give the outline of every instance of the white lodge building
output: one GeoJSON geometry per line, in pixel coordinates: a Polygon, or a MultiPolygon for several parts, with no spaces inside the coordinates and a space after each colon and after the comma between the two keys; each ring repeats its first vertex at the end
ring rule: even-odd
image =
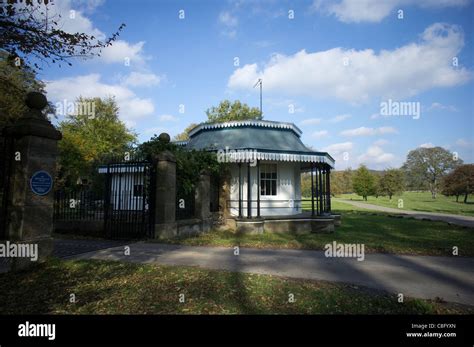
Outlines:
{"type": "Polygon", "coordinates": [[[314,151],[306,147],[300,139],[302,133],[300,129],[292,123],[250,120],[221,123],[201,124],[191,130],[189,141],[179,143],[189,149],[216,151],[219,161],[230,163],[229,193],[226,198],[226,207],[220,206],[230,215],[238,219],[259,217],[294,216],[302,213],[302,207],[311,212],[312,216],[329,216],[331,212],[330,197],[330,170],[334,167],[335,161],[328,153],[314,151]],[[300,176],[302,172],[310,172],[312,176],[312,193],[311,200],[302,201],[300,176]]]}
{"type": "MultiPolygon", "coordinates": [[[[340,216],[331,214],[330,170],[334,168],[334,160],[328,153],[314,151],[304,145],[301,140],[302,131],[292,123],[249,120],[220,123],[202,123],[190,131],[188,141],[174,143],[190,150],[202,150],[214,152],[218,160],[228,164],[228,169],[222,177],[208,177],[205,186],[207,190],[193,196],[191,200],[199,207],[205,200],[209,205],[206,214],[201,216],[201,221],[192,227],[186,226],[195,220],[196,205],[187,203],[188,209],[180,210],[178,203],[181,197],[176,195],[176,209],[172,224],[178,221],[177,228],[188,229],[194,232],[195,227],[204,230],[217,220],[219,225],[245,233],[282,232],[306,233],[313,232],[333,232],[335,226],[340,225],[340,216]],[[311,178],[310,196],[302,197],[301,180],[301,173],[308,173],[311,178]]],[[[105,198],[107,215],[113,219],[131,221],[152,217],[155,206],[148,202],[155,201],[156,183],[160,179],[155,170],[153,161],[142,161],[137,159],[125,162],[111,163],[99,167],[99,173],[105,174],[108,195],[105,198]]]]}

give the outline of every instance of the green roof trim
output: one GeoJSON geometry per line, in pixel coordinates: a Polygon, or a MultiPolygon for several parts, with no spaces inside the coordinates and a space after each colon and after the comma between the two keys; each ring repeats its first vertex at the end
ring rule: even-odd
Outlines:
{"type": "Polygon", "coordinates": [[[292,123],[261,120],[246,120],[242,121],[236,121],[217,123],[202,123],[193,128],[189,133],[190,138],[202,130],[211,129],[229,128],[240,127],[258,127],[282,129],[289,129],[293,131],[299,136],[301,136],[302,132],[297,126],[292,123]]]}

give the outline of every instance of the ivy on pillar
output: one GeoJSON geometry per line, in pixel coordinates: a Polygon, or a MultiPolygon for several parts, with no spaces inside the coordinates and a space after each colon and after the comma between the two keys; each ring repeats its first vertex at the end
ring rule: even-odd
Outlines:
{"type": "Polygon", "coordinates": [[[201,220],[202,226],[202,231],[207,231],[211,228],[212,221],[210,209],[210,191],[211,183],[210,174],[207,172],[202,172],[200,176],[196,187],[195,194],[195,217],[201,220]]]}

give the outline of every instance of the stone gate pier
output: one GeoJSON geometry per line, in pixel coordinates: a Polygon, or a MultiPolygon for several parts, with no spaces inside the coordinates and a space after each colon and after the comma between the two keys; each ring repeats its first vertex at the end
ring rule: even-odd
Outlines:
{"type": "MultiPolygon", "coordinates": [[[[53,189],[56,172],[57,143],[62,137],[61,133],[55,129],[49,121],[42,116],[41,111],[47,106],[47,99],[42,93],[32,92],[27,95],[26,102],[28,110],[14,125],[7,127],[3,130],[3,136],[13,139],[9,155],[10,161],[10,169],[5,181],[8,185],[8,193],[5,197],[6,204],[4,240],[0,242],[9,245],[11,251],[16,245],[17,251],[23,248],[23,252],[33,252],[36,247],[38,262],[43,260],[52,252],[53,210],[53,189]]],[[[23,268],[34,263],[29,257],[9,256],[6,263],[10,270],[23,268]]]]}

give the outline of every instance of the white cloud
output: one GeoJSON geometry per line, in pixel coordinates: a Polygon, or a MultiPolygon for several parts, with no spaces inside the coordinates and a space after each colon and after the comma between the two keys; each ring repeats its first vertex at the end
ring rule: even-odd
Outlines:
{"type": "Polygon", "coordinates": [[[178,121],[178,117],[177,119],[175,116],[167,114],[163,114],[165,115],[160,115],[159,118],[160,121],[165,122],[174,121],[172,122],[177,121],[178,121]]]}
{"type": "Polygon", "coordinates": [[[135,87],[144,86],[149,87],[147,86],[152,86],[159,85],[162,79],[161,77],[156,75],[156,74],[151,73],[131,72],[131,73],[123,78],[123,84],[129,86],[135,87]]]}
{"type": "Polygon", "coordinates": [[[353,22],[357,23],[362,22],[379,22],[388,16],[396,10],[400,9],[405,10],[406,7],[413,5],[424,8],[435,8],[458,7],[464,6],[468,4],[470,0],[382,0],[355,0],[329,1],[315,0],[311,6],[311,10],[316,11],[335,16],[339,20],[343,22],[349,23],[353,22]]]}
{"type": "Polygon", "coordinates": [[[389,141],[384,139],[380,139],[376,141],[375,140],[374,145],[379,146],[383,146],[388,144],[389,142],[389,141]]]}
{"type": "Polygon", "coordinates": [[[135,98],[124,100],[117,100],[120,108],[120,113],[123,119],[132,119],[134,120],[142,118],[149,115],[153,114],[154,110],[154,105],[152,99],[145,99],[134,97],[135,98]]]}
{"type": "Polygon", "coordinates": [[[338,115],[330,119],[330,122],[334,122],[335,123],[343,121],[352,117],[351,116],[350,114],[341,114],[343,115],[338,115]]]}
{"type": "Polygon", "coordinates": [[[105,0],[74,0],[74,5],[81,9],[82,11],[87,12],[91,12],[95,11],[96,8],[102,6],[105,2],[105,0]]]}
{"type": "Polygon", "coordinates": [[[458,110],[455,106],[449,105],[445,105],[441,103],[437,102],[433,102],[429,108],[428,107],[428,111],[433,110],[440,110],[454,112],[458,112],[458,110]]]}
{"type": "Polygon", "coordinates": [[[329,134],[327,130],[323,130],[319,131],[316,131],[311,134],[312,137],[318,139],[320,139],[328,136],[328,134],[329,134]]]}
{"type": "Polygon", "coordinates": [[[432,143],[424,143],[420,145],[419,144],[419,148],[432,148],[436,146],[432,143]]]}
{"type": "Polygon", "coordinates": [[[364,103],[375,97],[384,98],[401,98],[415,95],[432,88],[457,86],[472,78],[472,71],[462,67],[453,67],[450,63],[453,57],[457,56],[464,45],[464,36],[459,26],[442,23],[434,23],[422,33],[420,42],[410,43],[392,50],[383,50],[377,53],[370,49],[358,50],[354,49],[336,48],[324,51],[312,52],[300,51],[292,55],[274,54],[268,62],[260,67],[257,63],[247,64],[235,70],[228,80],[228,88],[233,89],[242,89],[251,90],[257,79],[262,78],[267,92],[279,92],[289,94],[336,98],[352,103],[364,103]],[[349,64],[344,64],[346,58],[349,64]]]}
{"type": "Polygon", "coordinates": [[[344,136],[368,136],[375,135],[375,130],[374,128],[360,127],[355,129],[350,129],[342,131],[340,134],[344,136]]]}
{"type": "Polygon", "coordinates": [[[143,51],[144,41],[142,41],[132,44],[122,40],[117,40],[110,46],[103,49],[101,55],[101,60],[107,63],[119,63],[124,64],[128,63],[132,66],[136,65],[141,66],[149,57],[144,56],[143,51]]]}
{"type": "MultiPolygon", "coordinates": [[[[86,12],[91,14],[95,9],[103,4],[104,0],[83,0],[79,1],[65,0],[60,0],[48,5],[48,17],[55,18],[58,22],[58,27],[64,31],[71,34],[80,33],[84,33],[88,35],[93,36],[98,40],[104,41],[109,36],[94,25],[94,23],[86,16],[86,12]]],[[[140,42],[133,44],[123,40],[116,40],[109,46],[102,49],[100,60],[106,63],[123,63],[126,56],[130,59],[130,64],[141,64],[150,57],[143,56],[143,48],[144,42],[140,42]]]]}
{"type": "Polygon", "coordinates": [[[301,125],[316,125],[321,123],[321,119],[319,118],[309,118],[311,119],[306,119],[300,122],[301,125]]]}
{"type": "Polygon", "coordinates": [[[393,133],[397,133],[396,129],[392,127],[382,127],[376,128],[360,127],[358,128],[345,130],[340,133],[343,136],[367,136],[380,135],[393,133]]]}
{"type": "Polygon", "coordinates": [[[345,142],[343,143],[338,143],[330,145],[322,149],[324,151],[329,153],[330,154],[339,154],[345,152],[351,151],[353,148],[354,147],[352,142],[345,142]]]}
{"type": "Polygon", "coordinates": [[[235,27],[238,25],[238,21],[237,17],[233,15],[229,12],[228,11],[224,11],[220,13],[218,18],[219,22],[223,24],[228,27],[235,27]]]}
{"type": "Polygon", "coordinates": [[[357,157],[357,159],[360,164],[365,164],[368,166],[379,168],[383,168],[394,161],[395,157],[392,153],[386,153],[380,146],[374,145],[369,147],[365,153],[357,157]]]}
{"type": "Polygon", "coordinates": [[[387,134],[395,134],[399,132],[395,129],[396,128],[390,127],[384,126],[386,127],[380,127],[376,129],[376,134],[382,134],[380,135],[387,134]]]}
{"type": "Polygon", "coordinates": [[[71,0],[61,0],[48,4],[48,17],[57,19],[58,27],[65,32],[73,34],[78,33],[85,33],[93,36],[97,39],[102,40],[106,38],[106,36],[102,31],[95,27],[91,20],[84,15],[84,12],[90,12],[92,11],[101,4],[101,2],[93,1],[88,1],[74,2],[71,0]]]}
{"type": "Polygon", "coordinates": [[[114,96],[120,109],[120,117],[127,125],[131,126],[135,125],[136,120],[151,115],[154,111],[154,105],[151,99],[138,98],[133,91],[126,86],[118,84],[109,84],[102,82],[100,74],[89,74],[80,76],[64,78],[48,82],[46,88],[48,97],[53,103],[65,100],[72,102],[79,96],[86,97],[103,97],[114,96]]]}
{"type": "Polygon", "coordinates": [[[232,14],[228,11],[224,11],[219,14],[218,19],[219,23],[224,26],[224,28],[221,32],[222,35],[231,38],[235,38],[237,34],[238,18],[232,14]]]}
{"type": "Polygon", "coordinates": [[[459,147],[464,147],[468,148],[473,146],[473,143],[461,138],[456,141],[456,145],[461,146],[459,147]]]}
{"type": "Polygon", "coordinates": [[[336,143],[322,148],[322,151],[329,153],[333,157],[336,162],[336,169],[344,169],[350,166],[351,162],[350,159],[352,158],[351,153],[355,145],[351,142],[344,142],[342,143],[336,143]]]}

